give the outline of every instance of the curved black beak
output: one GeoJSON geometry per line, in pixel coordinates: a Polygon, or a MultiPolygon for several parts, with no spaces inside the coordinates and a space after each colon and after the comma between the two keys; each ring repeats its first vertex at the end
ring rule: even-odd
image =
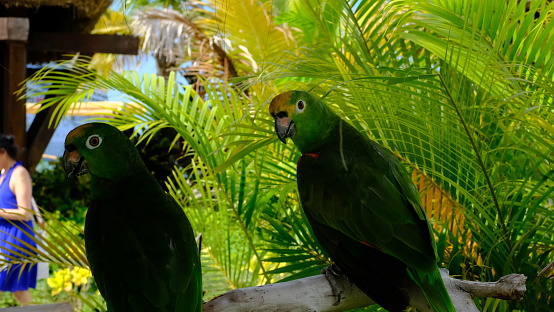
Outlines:
{"type": "Polygon", "coordinates": [[[66,146],[63,156],[64,169],[69,179],[77,176],[82,175],[88,172],[88,166],[86,161],[84,157],[77,151],[73,145],[68,145],[70,146],[66,146]]]}
{"type": "Polygon", "coordinates": [[[286,138],[292,137],[296,132],[296,128],[294,122],[286,115],[287,114],[283,112],[278,114],[274,115],[275,121],[275,130],[279,139],[284,143],[286,144],[286,138]]]}

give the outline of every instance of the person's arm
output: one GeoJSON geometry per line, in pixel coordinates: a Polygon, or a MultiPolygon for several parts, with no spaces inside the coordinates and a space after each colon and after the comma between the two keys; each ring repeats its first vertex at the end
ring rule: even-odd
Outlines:
{"type": "Polygon", "coordinates": [[[16,198],[18,209],[0,209],[0,217],[11,220],[20,221],[26,221],[30,220],[32,215],[31,211],[32,185],[31,179],[29,173],[25,168],[19,166],[14,169],[11,177],[9,186],[16,198]]]}

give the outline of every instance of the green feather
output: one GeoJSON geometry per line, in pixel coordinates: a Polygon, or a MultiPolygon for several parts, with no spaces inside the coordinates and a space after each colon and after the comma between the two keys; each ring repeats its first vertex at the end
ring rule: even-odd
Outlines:
{"type": "MultiPolygon", "coordinates": [[[[365,137],[353,127],[335,114],[322,102],[306,92],[292,91],[276,96],[270,105],[270,112],[275,119],[277,133],[283,141],[289,136],[303,154],[298,162],[297,179],[301,203],[321,245],[342,270],[348,274],[365,293],[390,311],[402,311],[404,307],[399,306],[398,294],[404,294],[410,283],[417,283],[427,295],[433,307],[447,307],[436,311],[455,311],[442,282],[437,265],[436,248],[430,225],[426,217],[417,191],[410,177],[397,158],[389,151],[365,137]],[[391,280],[385,283],[386,290],[374,288],[368,280],[374,278],[383,279],[381,270],[389,270],[391,280]],[[391,257],[400,261],[392,261],[391,257]]],[[[405,306],[407,301],[400,300],[405,306]]]]}
{"type": "Polygon", "coordinates": [[[455,311],[454,307],[442,280],[439,269],[429,273],[422,272],[408,267],[408,274],[417,285],[422,289],[425,296],[432,309],[437,312],[444,311],[455,311]]]}
{"type": "Polygon", "coordinates": [[[65,166],[68,173],[77,174],[86,167],[91,176],[91,191],[93,202],[87,213],[85,224],[85,242],[88,260],[97,285],[108,306],[108,311],[202,311],[202,280],[198,249],[190,223],[180,206],[162,188],[146,168],[132,142],[116,128],[102,123],[84,124],[70,132],[66,139],[65,166]]]}

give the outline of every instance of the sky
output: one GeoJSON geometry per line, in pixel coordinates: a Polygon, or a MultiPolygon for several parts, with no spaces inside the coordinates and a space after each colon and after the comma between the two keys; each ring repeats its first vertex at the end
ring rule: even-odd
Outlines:
{"type": "MultiPolygon", "coordinates": [[[[154,58],[152,56],[148,56],[145,60],[141,62],[140,66],[138,69],[138,71],[141,75],[145,73],[157,73],[156,63],[154,58]]],[[[111,101],[123,101],[125,100],[121,95],[119,92],[108,90],[108,100],[111,101]]]]}
{"type": "MultiPolygon", "coordinates": [[[[59,157],[63,156],[64,146],[64,141],[67,134],[74,128],[84,123],[90,117],[80,116],[66,116],[60,123],[56,129],[44,153],[44,154],[59,157]]],[[[156,73],[157,71],[154,58],[150,57],[142,63],[138,70],[140,74],[149,73],[156,73]]],[[[108,101],[120,101],[124,100],[120,93],[111,91],[108,91],[108,101]]],[[[34,114],[27,114],[26,123],[28,130],[35,116],[34,114]]]]}
{"type": "MultiPolygon", "coordinates": [[[[66,116],[60,123],[55,131],[51,140],[44,153],[45,154],[61,157],[64,149],[63,144],[66,136],[69,131],[85,122],[90,117],[78,116],[66,116]]],[[[155,59],[149,55],[145,60],[143,60],[138,69],[139,74],[150,73],[157,73],[155,59]]],[[[119,92],[108,90],[108,101],[124,101],[125,99],[119,92]]],[[[120,8],[122,1],[114,1],[110,8],[117,11],[120,8]]],[[[34,115],[27,114],[27,128],[29,127],[34,117],[34,115]]],[[[186,84],[186,79],[179,77],[176,79],[181,83],[186,84]]]]}

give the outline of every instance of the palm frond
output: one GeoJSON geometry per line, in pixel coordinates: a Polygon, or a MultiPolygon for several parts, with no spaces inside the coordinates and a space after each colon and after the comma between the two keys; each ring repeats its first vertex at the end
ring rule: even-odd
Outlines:
{"type": "Polygon", "coordinates": [[[6,250],[0,250],[1,264],[10,266],[14,264],[25,263],[33,265],[39,262],[47,262],[67,266],[72,266],[88,268],[88,263],[85,253],[84,243],[80,235],[82,235],[82,230],[69,224],[63,223],[50,213],[46,211],[41,212],[49,222],[49,226],[43,231],[38,231],[24,223],[16,222],[6,219],[16,228],[26,234],[36,247],[25,241],[15,237],[17,244],[6,242],[10,248],[6,250]]]}
{"type": "MultiPolygon", "coordinates": [[[[197,49],[192,41],[204,38],[207,39],[194,23],[189,18],[190,16],[175,10],[167,8],[160,9],[154,8],[139,11],[131,23],[131,27],[136,34],[140,34],[143,39],[141,48],[144,52],[149,53],[160,59],[165,59],[167,63],[178,64],[184,62],[186,58],[192,56],[192,50],[197,49]]],[[[209,44],[209,41],[203,44],[209,44]]]]}
{"type": "MultiPolygon", "coordinates": [[[[453,203],[443,207],[454,210],[463,221],[462,228],[438,229],[452,253],[442,255],[447,259],[470,264],[461,275],[490,280],[508,272],[531,271],[525,259],[537,261],[547,253],[536,233],[544,229],[543,222],[548,222],[538,211],[551,211],[547,204],[551,191],[551,138],[539,124],[551,124],[549,109],[552,98],[548,74],[521,63],[521,59],[510,59],[499,49],[509,43],[511,51],[525,51],[530,59],[536,58],[531,47],[537,38],[548,38],[549,21],[547,5],[535,4],[524,10],[525,2],[510,1],[499,7],[469,2],[462,5],[455,1],[440,1],[424,4],[413,1],[394,1],[384,5],[385,15],[372,14],[374,7],[354,1],[337,1],[318,12],[341,18],[340,28],[313,21],[321,39],[312,38],[320,44],[319,48],[297,50],[276,65],[273,72],[260,78],[282,80],[280,87],[307,89],[324,96],[324,100],[369,137],[392,149],[411,169],[426,177],[421,189],[434,186],[453,203]],[[491,26],[493,22],[521,26],[525,23],[533,25],[512,38],[502,24],[491,26]],[[472,238],[474,245],[464,247],[459,237],[472,238]],[[384,38],[379,41],[367,39],[364,35],[373,31],[372,38],[384,38]],[[499,15],[515,17],[500,20],[499,15]],[[386,25],[394,25],[393,31],[387,30],[386,25]],[[527,258],[529,248],[536,251],[527,258]],[[531,19],[539,11],[541,17],[531,19]]],[[[551,238],[551,230],[543,234],[551,238]]],[[[546,298],[536,293],[534,298],[546,298]]]]}
{"type": "Polygon", "coordinates": [[[219,38],[226,38],[229,42],[225,46],[231,53],[232,57],[236,59],[243,73],[250,74],[259,72],[264,69],[264,64],[271,59],[275,59],[294,46],[295,40],[290,29],[284,25],[276,26],[273,21],[271,11],[271,2],[265,1],[242,1],[238,3],[230,1],[212,1],[206,0],[206,4],[209,9],[204,11],[206,17],[201,23],[219,38]],[[235,43],[234,47],[229,45],[235,43]]]}

